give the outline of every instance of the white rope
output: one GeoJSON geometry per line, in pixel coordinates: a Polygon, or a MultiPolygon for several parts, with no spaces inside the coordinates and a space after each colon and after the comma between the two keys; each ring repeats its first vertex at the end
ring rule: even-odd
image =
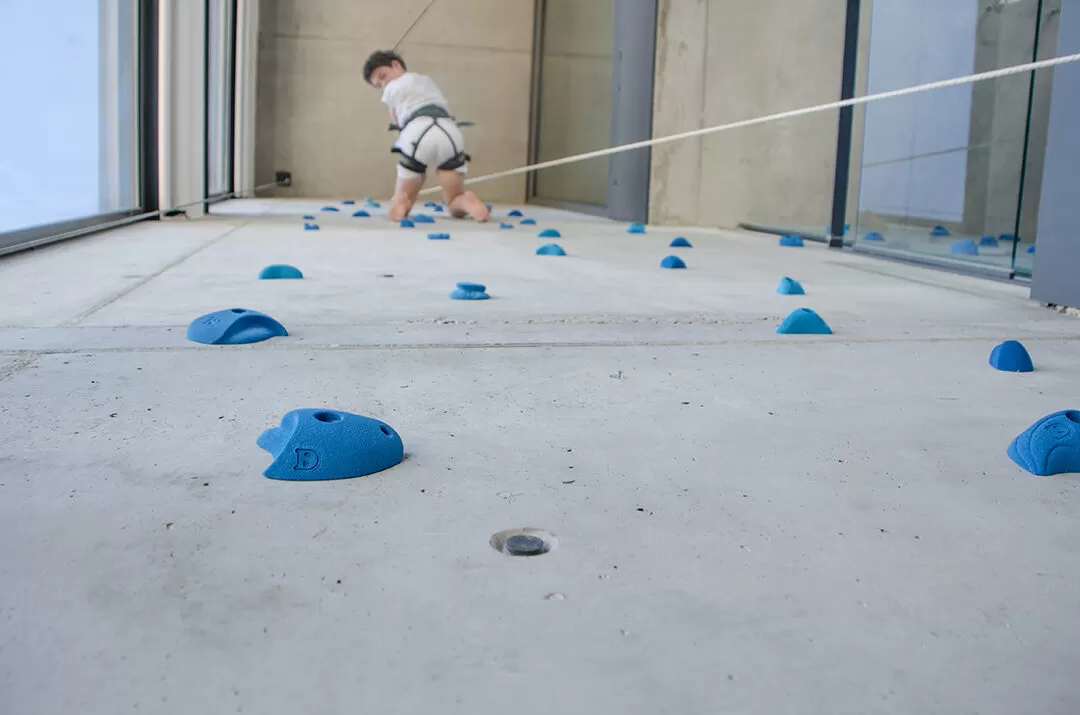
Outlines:
{"type": "MultiPolygon", "coordinates": [[[[485,175],[465,180],[469,185],[587,160],[623,152],[710,134],[857,105],[904,96],[921,92],[984,81],[1080,61],[1079,53],[934,82],[788,111],[631,143],[485,175]]],[[[438,186],[421,192],[425,194],[439,191],[438,186]]]]}

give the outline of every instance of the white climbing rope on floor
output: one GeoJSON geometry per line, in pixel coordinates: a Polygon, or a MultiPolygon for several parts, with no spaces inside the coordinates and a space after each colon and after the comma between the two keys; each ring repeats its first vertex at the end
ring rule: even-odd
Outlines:
{"type": "MultiPolygon", "coordinates": [[[[901,97],[922,92],[979,82],[1080,61],[1080,53],[1078,53],[929,83],[788,111],[631,143],[539,163],[467,179],[465,183],[470,185],[555,167],[619,153],[750,126],[889,99],[901,97]]],[[[426,194],[439,191],[438,186],[420,192],[426,194]]]]}

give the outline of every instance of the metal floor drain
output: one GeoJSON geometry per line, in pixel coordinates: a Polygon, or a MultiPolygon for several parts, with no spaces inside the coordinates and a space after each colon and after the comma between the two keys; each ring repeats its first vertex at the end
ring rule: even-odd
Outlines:
{"type": "Polygon", "coordinates": [[[491,537],[490,544],[496,550],[508,555],[529,557],[543,555],[554,549],[557,544],[557,540],[554,535],[541,529],[531,528],[518,528],[498,532],[491,537]]]}

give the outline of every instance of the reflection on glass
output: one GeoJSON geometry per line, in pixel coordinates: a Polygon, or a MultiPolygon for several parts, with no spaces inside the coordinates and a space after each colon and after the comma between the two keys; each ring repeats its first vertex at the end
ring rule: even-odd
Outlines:
{"type": "Polygon", "coordinates": [[[7,101],[0,117],[0,175],[4,188],[0,193],[0,233],[138,207],[137,82],[137,0],[108,0],[62,3],[62,7],[38,0],[4,0],[0,25],[0,91],[7,101]]]}
{"type": "Polygon", "coordinates": [[[229,174],[231,163],[231,134],[232,54],[233,41],[232,30],[235,0],[209,0],[208,11],[208,62],[207,69],[208,89],[207,120],[207,196],[216,196],[229,191],[229,174]]]}
{"type": "MultiPolygon", "coordinates": [[[[538,161],[544,161],[609,147],[611,143],[611,121],[614,31],[614,0],[548,0],[545,4],[541,70],[538,143],[538,161]]],[[[580,202],[602,206],[607,203],[608,159],[605,157],[538,172],[534,190],[538,197],[551,200],[580,202]]]]}

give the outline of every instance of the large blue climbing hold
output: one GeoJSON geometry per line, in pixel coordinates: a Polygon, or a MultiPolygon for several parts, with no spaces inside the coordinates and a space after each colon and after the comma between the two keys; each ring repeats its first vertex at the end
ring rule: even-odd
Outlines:
{"type": "Polygon", "coordinates": [[[319,409],[297,409],[284,414],[280,426],[263,431],[256,444],[275,458],[263,474],[268,478],[293,481],[317,481],[361,477],[385,470],[400,463],[404,456],[403,442],[395,430],[379,420],[335,410],[319,409]]]}
{"type": "Polygon", "coordinates": [[[863,238],[866,241],[884,241],[885,239],[881,233],[872,231],[866,234],[863,238]]]}
{"type": "Polygon", "coordinates": [[[545,229],[538,233],[538,238],[560,238],[561,236],[560,232],[555,229],[545,229]]]}
{"type": "Polygon", "coordinates": [[[500,222],[499,228],[502,229],[512,229],[516,227],[513,224],[504,222],[500,222]]]}
{"type": "Polygon", "coordinates": [[[521,217],[524,215],[523,214],[520,210],[514,209],[510,211],[509,211],[507,215],[509,217],[521,217]]]}
{"type": "Polygon", "coordinates": [[[414,222],[407,218],[400,220],[399,226],[402,228],[414,228],[415,226],[414,222]]]}
{"type": "Polygon", "coordinates": [[[362,209],[356,211],[351,215],[354,217],[370,217],[370,213],[367,211],[362,209]]]}
{"type": "Polygon", "coordinates": [[[787,295],[804,295],[805,293],[804,289],[798,281],[789,277],[783,277],[780,282],[776,291],[778,294],[787,295]]]}
{"type": "Polygon", "coordinates": [[[684,261],[680,258],[676,256],[668,256],[661,260],[661,268],[666,269],[684,269],[687,267],[684,261]]]}
{"type": "Polygon", "coordinates": [[[482,284],[467,282],[458,282],[454,291],[450,294],[450,298],[456,300],[488,300],[489,296],[486,291],[486,286],[482,284]]]}
{"type": "Polygon", "coordinates": [[[411,216],[412,221],[416,224],[432,224],[436,222],[433,217],[421,213],[411,216]]]}
{"type": "Polygon", "coordinates": [[[779,334],[832,334],[832,330],[822,318],[813,310],[805,308],[799,308],[791,313],[775,331],[779,334]]]}
{"type": "Polygon", "coordinates": [[[965,240],[954,241],[950,247],[950,253],[956,255],[979,255],[979,249],[977,244],[971,239],[963,239],[965,240]]]}
{"type": "Polygon", "coordinates": [[[781,237],[778,244],[782,247],[804,247],[804,242],[801,236],[793,234],[789,234],[781,237]]]}
{"type": "Polygon", "coordinates": [[[634,222],[627,228],[627,233],[634,234],[642,234],[646,233],[646,228],[644,224],[640,222],[634,222]]]}
{"type": "Polygon", "coordinates": [[[537,222],[534,219],[528,218],[524,219],[519,223],[522,225],[536,225],[537,222]]]}
{"type": "Polygon", "coordinates": [[[978,245],[982,247],[995,247],[995,248],[999,246],[999,242],[998,238],[992,235],[984,235],[979,239],[978,245]]]}
{"type": "Polygon", "coordinates": [[[949,230],[941,225],[937,225],[931,229],[930,234],[931,236],[940,237],[949,236],[950,234],[949,230]]]}
{"type": "Polygon", "coordinates": [[[355,200],[347,199],[340,202],[344,205],[353,205],[357,202],[355,200]]]}
{"type": "Polygon", "coordinates": [[[321,210],[321,211],[326,212],[339,212],[338,208],[334,206],[324,206],[321,210]]]}
{"type": "Polygon", "coordinates": [[[309,223],[304,223],[304,231],[317,231],[321,229],[317,224],[309,223]]]}
{"type": "Polygon", "coordinates": [[[1008,372],[1032,372],[1034,368],[1030,355],[1024,346],[1018,341],[1010,340],[997,345],[992,351],[989,361],[990,365],[998,370],[1008,372]]]}
{"type": "Polygon", "coordinates": [[[565,256],[566,254],[564,250],[558,244],[551,243],[541,246],[536,249],[536,255],[547,256],[565,256]]]}
{"type": "Polygon", "coordinates": [[[1080,472],[1080,410],[1067,410],[1051,414],[1039,420],[1012,441],[1007,450],[1008,455],[1014,462],[1027,471],[1038,476],[1048,476],[1058,474],[1080,472]]]}
{"type": "Polygon", "coordinates": [[[284,326],[268,315],[247,309],[234,308],[220,311],[201,316],[190,323],[187,329],[187,338],[198,343],[217,345],[234,345],[260,342],[273,337],[284,336],[288,334],[284,326]]]}
{"type": "Polygon", "coordinates": [[[431,240],[450,240],[450,233],[432,233],[428,234],[427,238],[431,240]]]}
{"type": "Polygon", "coordinates": [[[283,264],[273,264],[265,267],[261,270],[258,276],[259,280],[280,279],[303,279],[303,274],[299,269],[291,265],[283,264]]]}
{"type": "Polygon", "coordinates": [[[669,247],[678,248],[692,248],[692,244],[684,237],[675,237],[669,245],[669,247]]]}

